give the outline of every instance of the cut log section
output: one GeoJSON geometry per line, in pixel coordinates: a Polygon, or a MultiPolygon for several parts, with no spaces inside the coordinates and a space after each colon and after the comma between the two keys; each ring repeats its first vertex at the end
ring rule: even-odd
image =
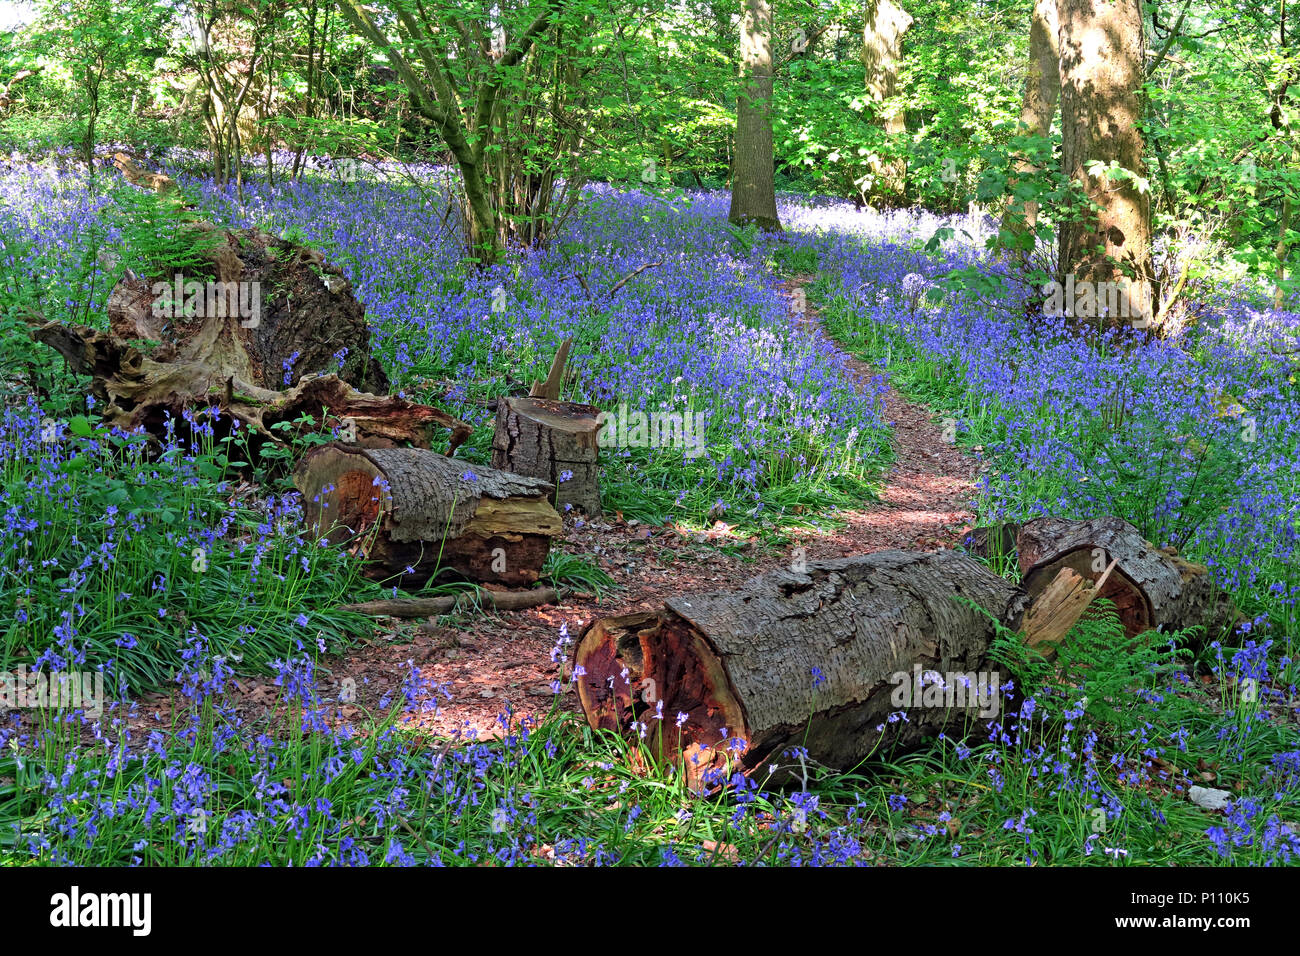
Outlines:
{"type": "Polygon", "coordinates": [[[178,191],[178,186],[170,176],[141,168],[130,154],[119,151],[112,154],[111,161],[127,181],[134,185],[152,190],[153,192],[166,195],[178,191]]]}
{"type": "Polygon", "coordinates": [[[777,571],[750,580],[739,591],[679,596],[661,610],[599,620],[584,629],[573,656],[579,697],[590,726],[636,736],[644,723],[650,752],[681,761],[690,780],[708,786],[710,773],[731,764],[747,774],[770,762],[780,778],[799,771],[784,751],[803,746],[812,760],[842,770],[895,745],[909,746],[944,729],[960,735],[996,713],[1004,674],[987,659],[996,628],[1016,589],[976,561],[954,552],[912,553],[891,551],[810,564],[806,573],[777,571]],[[956,684],[946,695],[932,682],[912,700],[916,682],[924,672],[936,672],[956,684]],[[814,687],[814,667],[825,679],[814,687]],[[971,686],[950,678],[966,674],[971,686]],[[904,709],[908,720],[889,718],[904,709]]]}
{"type": "Polygon", "coordinates": [[[542,479],[557,488],[557,506],[562,510],[567,503],[593,517],[601,515],[597,456],[598,409],[589,405],[538,398],[510,398],[499,401],[493,441],[492,464],[494,468],[542,479]]]}
{"type": "Polygon", "coordinates": [[[448,570],[477,581],[520,587],[537,581],[553,537],[562,532],[561,520],[549,501],[553,486],[540,480],[471,465],[424,449],[402,448],[369,449],[336,443],[314,449],[303,457],[293,478],[303,497],[306,520],[313,533],[336,544],[347,543],[367,561],[367,575],[390,580],[404,587],[419,586],[448,570]]]}
{"type": "Polygon", "coordinates": [[[1134,526],[1117,517],[1105,517],[1087,521],[1048,518],[1034,519],[1022,527],[1017,538],[1022,584],[1031,607],[1066,567],[1094,585],[1115,564],[1094,597],[1106,598],[1113,603],[1129,637],[1154,629],[1174,630],[1195,626],[1205,626],[1208,640],[1214,638],[1218,629],[1231,625],[1236,615],[1230,600],[1215,586],[1205,566],[1190,563],[1171,549],[1159,549],[1144,539],[1134,526]]]}

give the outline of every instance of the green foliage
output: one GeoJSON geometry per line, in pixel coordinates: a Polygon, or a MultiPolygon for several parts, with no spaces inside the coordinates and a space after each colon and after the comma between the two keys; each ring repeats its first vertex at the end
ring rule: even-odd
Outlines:
{"type": "Polygon", "coordinates": [[[541,572],[541,577],[556,587],[565,586],[594,593],[598,598],[604,592],[615,586],[614,579],[600,567],[595,556],[580,556],[553,549],[548,554],[541,572]]]}
{"type": "Polygon", "coordinates": [[[1104,599],[1097,599],[1056,647],[1057,657],[1052,662],[1036,649],[1027,646],[1021,634],[1011,631],[993,618],[996,634],[989,656],[1012,672],[1023,696],[1030,697],[1059,714],[1061,708],[1051,702],[1065,700],[1068,705],[1082,700],[1092,726],[1120,732],[1128,725],[1132,695],[1149,690],[1166,681],[1182,661],[1192,657],[1192,650],[1178,645],[1187,642],[1191,634],[1163,635],[1155,631],[1129,638],[1112,604],[1104,599]]]}
{"type": "Polygon", "coordinates": [[[21,502],[34,533],[0,560],[0,671],[10,671],[47,653],[62,654],[72,633],[91,667],[111,664],[108,682],[138,692],[167,685],[182,662],[181,654],[194,628],[216,652],[244,662],[239,669],[252,672],[281,656],[296,642],[316,642],[318,632],[336,643],[363,632],[369,624],[362,616],[336,609],[355,584],[355,565],[346,554],[298,537],[296,514],[282,502],[243,500],[233,495],[227,478],[245,465],[232,459],[201,422],[192,451],[175,443],[150,456],[145,436],[128,437],[91,424],[83,415],[62,422],[48,418],[41,426],[42,471],[34,479],[30,464],[12,443],[0,451],[0,497],[21,502]]]}
{"type": "Polygon", "coordinates": [[[199,272],[212,269],[204,256],[218,244],[220,237],[216,230],[203,230],[185,227],[194,219],[185,208],[187,200],[180,191],[164,195],[122,183],[111,189],[113,204],[109,220],[119,234],[122,248],[129,259],[118,266],[133,265],[137,273],[152,277],[176,271],[199,272]]]}

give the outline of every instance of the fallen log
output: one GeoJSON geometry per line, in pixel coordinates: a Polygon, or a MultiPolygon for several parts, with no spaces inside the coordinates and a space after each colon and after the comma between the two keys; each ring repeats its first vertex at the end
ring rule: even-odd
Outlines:
{"type": "Polygon", "coordinates": [[[429,617],[476,608],[501,611],[518,610],[556,603],[571,592],[566,588],[539,587],[523,591],[494,591],[484,590],[427,598],[385,599],[341,606],[340,610],[350,611],[370,616],[384,616],[402,618],[416,618],[429,617]]]}
{"type": "Polygon", "coordinates": [[[177,192],[179,187],[171,176],[141,168],[130,154],[119,151],[112,154],[111,161],[127,181],[136,186],[149,189],[158,194],[165,195],[177,192]]]}
{"type": "Polygon", "coordinates": [[[996,627],[1017,590],[971,558],[949,551],[918,553],[889,551],[808,565],[806,573],[775,571],[750,580],[738,591],[678,596],[660,610],[598,620],[583,630],[574,652],[575,681],[583,710],[592,728],[647,735],[649,750],[672,762],[680,759],[691,782],[699,784],[728,763],[749,774],[770,762],[782,778],[799,770],[784,754],[788,748],[805,746],[811,759],[843,770],[875,752],[913,744],[944,729],[961,734],[997,711],[1004,673],[987,658],[996,627]],[[948,695],[915,685],[917,677],[930,671],[948,675],[948,695]],[[919,693],[904,722],[889,717],[919,693]]]}
{"type": "Polygon", "coordinates": [[[1031,607],[1066,567],[1088,582],[1102,582],[1095,596],[1111,601],[1130,638],[1152,629],[1168,631],[1197,626],[1207,628],[1207,641],[1236,618],[1231,601],[1214,584],[1206,567],[1186,561],[1174,549],[1159,549],[1144,539],[1135,527],[1117,516],[1081,521],[1047,517],[1028,522],[1018,531],[1017,546],[1023,587],[1031,607]]]}
{"type": "Polygon", "coordinates": [[[567,504],[577,507],[593,517],[601,515],[599,484],[597,435],[600,425],[598,418],[599,410],[589,405],[530,397],[502,399],[498,404],[492,446],[492,464],[494,468],[541,479],[556,487],[556,506],[562,509],[567,504]]]}
{"type": "Polygon", "coordinates": [[[553,536],[563,532],[560,518],[548,501],[554,487],[540,480],[475,466],[421,448],[365,448],[335,443],[313,449],[300,460],[293,481],[303,497],[305,518],[313,533],[335,544],[346,544],[367,562],[365,574],[409,587],[421,585],[449,570],[474,580],[518,587],[537,582],[553,536]]]}

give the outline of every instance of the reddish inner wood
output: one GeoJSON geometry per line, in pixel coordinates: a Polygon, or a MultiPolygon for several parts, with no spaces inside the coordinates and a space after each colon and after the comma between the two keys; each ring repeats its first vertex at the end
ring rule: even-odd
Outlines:
{"type": "Polygon", "coordinates": [[[698,783],[708,768],[725,766],[727,741],[748,736],[740,709],[725,682],[722,670],[704,639],[685,620],[666,612],[663,616],[629,616],[608,629],[600,626],[581,642],[575,659],[586,671],[578,680],[579,695],[593,726],[617,731],[632,740],[640,737],[639,724],[645,724],[645,743],[652,756],[669,764],[682,760],[689,779],[698,783]],[[680,728],[677,724],[678,713],[688,714],[680,728]]]}
{"type": "Polygon", "coordinates": [[[343,472],[335,481],[335,491],[327,498],[337,507],[337,515],[324,515],[326,522],[333,521],[345,526],[349,531],[340,528],[331,533],[347,537],[362,533],[374,526],[379,518],[383,493],[380,487],[374,484],[374,474],[359,470],[343,472]]]}

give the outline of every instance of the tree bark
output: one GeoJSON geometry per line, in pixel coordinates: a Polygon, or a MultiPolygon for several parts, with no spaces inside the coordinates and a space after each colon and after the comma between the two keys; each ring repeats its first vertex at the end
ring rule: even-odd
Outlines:
{"type": "Polygon", "coordinates": [[[593,517],[601,515],[597,455],[598,409],[590,405],[531,398],[508,398],[499,402],[493,440],[492,467],[544,480],[556,488],[556,506],[562,510],[569,503],[593,517]]]}
{"type": "Polygon", "coordinates": [[[335,443],[314,449],[303,458],[294,474],[295,485],[302,494],[306,520],[314,533],[336,544],[351,543],[353,550],[367,560],[366,574],[416,588],[449,570],[477,581],[516,587],[536,583],[549,549],[551,538],[563,532],[560,518],[548,501],[554,487],[544,482],[474,465],[423,449],[401,448],[368,449],[335,443]]]}
{"type": "Polygon", "coordinates": [[[483,589],[459,594],[427,598],[388,599],[345,605],[339,609],[374,616],[386,616],[400,618],[432,617],[457,611],[471,610],[480,607],[486,611],[505,611],[520,610],[555,603],[570,593],[567,588],[537,587],[522,591],[492,591],[483,589]]]}
{"type": "MultiPolygon", "coordinates": [[[[1031,19],[1029,61],[1019,122],[1021,132],[1043,138],[1049,137],[1060,93],[1059,29],[1056,0],[1036,0],[1031,19]]],[[[1036,201],[1025,199],[1022,211],[1012,206],[1003,218],[1002,230],[1014,237],[1033,235],[1039,207],[1036,201]]],[[[1015,172],[1023,176],[1036,174],[1040,169],[1030,158],[1021,155],[1014,163],[1015,172]]],[[[1027,243],[1032,250],[1032,238],[1027,243]]]]}
{"type": "Polygon", "coordinates": [[[1100,326],[1116,324],[1116,319],[1144,326],[1152,316],[1153,295],[1150,197],[1131,179],[1113,179],[1090,172],[1092,164],[1115,165],[1137,177],[1145,177],[1139,93],[1143,79],[1144,31],[1140,0],[1058,0],[1062,131],[1062,167],[1064,174],[1080,186],[1090,205],[1060,226],[1060,282],[1073,275],[1075,289],[1083,282],[1100,283],[1117,293],[1121,315],[1107,315],[1103,304],[1110,296],[1097,296],[1090,307],[1086,295],[1071,313],[1100,326]]]}
{"type": "MultiPolygon", "coordinates": [[[[913,23],[913,17],[891,0],[877,0],[868,10],[864,28],[862,55],[868,99],[876,105],[875,122],[890,139],[900,136],[907,130],[903,111],[886,104],[895,94],[902,53],[902,38],[913,23]]],[[[907,164],[905,159],[886,159],[877,155],[872,157],[870,163],[872,183],[868,196],[869,200],[895,204],[903,199],[906,186],[907,164]]]]}
{"type": "Polygon", "coordinates": [[[984,704],[963,693],[962,706],[918,701],[919,706],[901,707],[895,695],[912,686],[917,670],[990,675],[998,669],[986,658],[996,628],[1017,589],[972,559],[950,551],[919,554],[890,551],[808,565],[806,573],[776,571],[751,580],[738,591],[683,595],[670,599],[662,610],[599,620],[583,631],[573,659],[586,670],[575,681],[590,726],[627,733],[631,722],[645,723],[651,750],[671,762],[680,758],[690,780],[701,783],[709,770],[725,767],[728,757],[747,774],[769,763],[781,764],[781,777],[792,770],[786,748],[805,746],[811,759],[844,770],[883,748],[912,745],[944,728],[962,735],[973,727],[984,704]],[[890,713],[906,708],[909,720],[889,720],[890,713]],[[743,740],[744,749],[728,754],[729,741],[743,740]],[[814,686],[814,667],[824,676],[824,685],[814,686]],[[971,600],[987,614],[961,602],[971,600]]]}
{"type": "Polygon", "coordinates": [[[1128,636],[1132,637],[1151,629],[1173,630],[1200,625],[1206,627],[1209,640],[1217,629],[1230,625],[1236,614],[1229,599],[1214,585],[1206,568],[1184,560],[1172,549],[1156,549],[1130,524],[1115,516],[1081,522],[1055,518],[1034,519],[1021,528],[1017,540],[1023,588],[1031,606],[1065,567],[1089,581],[1097,582],[1113,561],[1117,564],[1096,596],[1113,601],[1128,636]]]}
{"type": "Polygon", "coordinates": [[[773,13],[771,0],[744,0],[740,29],[740,70],[742,89],[737,101],[737,119],[733,176],[729,221],[739,225],[752,223],[767,231],[779,231],[781,226],[775,200],[773,135],[771,119],[771,106],[773,91],[773,59],[771,45],[773,13]]]}

